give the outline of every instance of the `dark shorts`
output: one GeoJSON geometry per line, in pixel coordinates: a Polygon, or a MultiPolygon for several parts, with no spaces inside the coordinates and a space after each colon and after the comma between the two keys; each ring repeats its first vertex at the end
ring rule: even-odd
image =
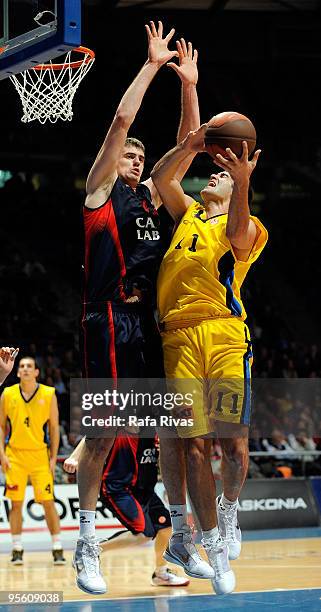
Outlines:
{"type": "Polygon", "coordinates": [[[88,378],[108,378],[116,380],[120,378],[163,378],[163,356],[160,336],[152,310],[140,305],[115,305],[110,302],[85,303],[81,325],[81,348],[83,377],[88,378]]]}
{"type": "Polygon", "coordinates": [[[122,490],[106,497],[101,496],[100,498],[104,506],[130,531],[134,534],[142,533],[147,537],[154,538],[159,530],[166,528],[171,526],[170,514],[162,501],[154,491],[149,500],[142,505],[132,491],[126,490],[122,490]]]}
{"type": "Polygon", "coordinates": [[[155,438],[141,438],[129,435],[116,438],[116,439],[104,466],[100,494],[100,498],[104,506],[112,512],[126,528],[134,534],[142,533],[148,537],[155,537],[159,530],[171,526],[169,511],[154,491],[157,480],[157,464],[158,452],[155,438]]]}

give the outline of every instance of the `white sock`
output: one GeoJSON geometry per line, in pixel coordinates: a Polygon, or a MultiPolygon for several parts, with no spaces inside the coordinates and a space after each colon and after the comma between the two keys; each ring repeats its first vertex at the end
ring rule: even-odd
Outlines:
{"type": "Polygon", "coordinates": [[[95,536],[95,520],[96,512],[87,510],[79,510],[80,530],[79,535],[80,537],[87,536],[95,536]]]}
{"type": "Polygon", "coordinates": [[[224,494],[225,493],[222,493],[221,498],[219,504],[222,508],[223,509],[228,510],[232,508],[237,507],[238,503],[238,499],[234,500],[236,501],[231,501],[226,498],[224,494]]]}
{"type": "Polygon", "coordinates": [[[218,527],[213,528],[213,529],[205,531],[203,530],[202,532],[203,540],[212,540],[215,542],[218,540],[219,536],[219,532],[218,527]]]}
{"type": "Polygon", "coordinates": [[[52,550],[58,550],[62,549],[61,538],[61,537],[60,533],[50,536],[52,537],[52,550]]]}
{"type": "Polygon", "coordinates": [[[13,536],[12,534],[13,549],[16,550],[22,550],[21,534],[14,534],[13,536]]]}
{"type": "Polygon", "coordinates": [[[181,532],[183,526],[187,525],[187,505],[186,504],[182,505],[170,505],[170,513],[173,533],[181,532]]]}

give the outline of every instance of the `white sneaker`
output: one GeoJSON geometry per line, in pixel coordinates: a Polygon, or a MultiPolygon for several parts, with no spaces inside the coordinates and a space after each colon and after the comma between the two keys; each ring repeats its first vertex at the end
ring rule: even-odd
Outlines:
{"type": "Polygon", "coordinates": [[[215,592],[218,595],[224,595],[230,593],[234,590],[236,581],[235,580],[235,576],[229,565],[228,552],[228,547],[223,541],[220,536],[215,542],[213,539],[201,540],[206,552],[210,563],[215,575],[212,580],[212,584],[215,592]]]}
{"type": "Polygon", "coordinates": [[[152,576],[151,584],[155,586],[177,587],[188,586],[190,581],[185,577],[178,575],[169,568],[165,566],[155,570],[152,576]]]}
{"type": "Polygon", "coordinates": [[[99,541],[93,536],[84,536],[78,539],[75,553],[73,559],[73,566],[77,573],[76,583],[79,588],[85,592],[93,594],[102,594],[107,592],[107,586],[101,574],[100,569],[99,556],[100,550],[99,541]]]}
{"type": "Polygon", "coordinates": [[[186,525],[181,532],[175,533],[171,536],[167,547],[163,555],[165,560],[180,566],[183,567],[186,574],[192,577],[203,579],[211,579],[215,576],[213,570],[209,564],[202,559],[193,541],[191,528],[186,525]]]}
{"type": "Polygon", "coordinates": [[[234,560],[238,558],[241,552],[241,543],[242,539],[241,530],[238,523],[237,512],[237,506],[227,509],[221,506],[220,501],[222,497],[218,497],[216,501],[218,525],[220,535],[223,541],[228,545],[229,553],[229,559],[234,560]]]}

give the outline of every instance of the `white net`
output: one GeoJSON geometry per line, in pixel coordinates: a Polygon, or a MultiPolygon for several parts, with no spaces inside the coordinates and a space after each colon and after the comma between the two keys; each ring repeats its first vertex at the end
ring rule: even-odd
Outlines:
{"type": "Polygon", "coordinates": [[[21,121],[25,123],[37,120],[43,125],[47,120],[54,124],[58,119],[72,121],[73,113],[72,105],[74,96],[80,83],[92,66],[94,62],[94,53],[84,48],[80,48],[73,51],[80,51],[85,54],[81,61],[71,62],[71,56],[72,50],[68,52],[64,61],[57,70],[57,64],[51,62],[42,67],[33,68],[16,75],[12,75],[10,79],[14,85],[21,99],[23,110],[21,121]]]}

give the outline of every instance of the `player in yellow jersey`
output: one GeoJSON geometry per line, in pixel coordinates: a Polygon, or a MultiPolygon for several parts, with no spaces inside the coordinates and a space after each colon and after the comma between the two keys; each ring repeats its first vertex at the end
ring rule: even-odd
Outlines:
{"type": "Polygon", "coordinates": [[[246,477],[248,462],[248,429],[250,417],[250,368],[252,355],[249,331],[244,322],[246,315],[240,294],[240,288],[251,265],[258,257],[267,242],[267,231],[258,219],[250,215],[248,199],[250,177],[256,165],[260,151],[256,151],[251,161],[248,160],[247,144],[243,142],[243,155],[239,160],[230,149],[226,149],[226,156],[217,155],[215,162],[224,171],[212,174],[208,183],[201,193],[203,202],[200,204],[184,193],[180,184],[175,177],[177,167],[193,153],[204,151],[204,135],[207,125],[203,125],[163,157],[156,165],[152,173],[153,180],[164,204],[168,206],[179,224],[161,266],[158,281],[158,306],[163,330],[163,345],[166,376],[172,389],[182,392],[193,389],[192,427],[178,427],[178,434],[183,440],[186,466],[178,465],[176,442],[161,440],[162,471],[171,506],[175,510],[173,522],[175,527],[175,516],[181,516],[182,528],[174,530],[165,558],[184,566],[187,551],[184,545],[184,516],[186,512],[184,482],[186,476],[190,495],[203,531],[203,543],[215,574],[213,585],[217,594],[230,593],[235,587],[235,578],[228,559],[237,559],[241,549],[241,535],[237,520],[237,507],[238,497],[246,477]],[[220,439],[223,453],[222,469],[223,493],[215,508],[215,485],[210,462],[210,434],[215,431],[220,439]]]}
{"type": "Polygon", "coordinates": [[[54,388],[38,383],[39,370],[35,361],[31,356],[20,359],[17,374],[20,379],[20,383],[4,389],[0,402],[0,456],[1,466],[5,474],[6,483],[4,496],[11,500],[12,505],[9,518],[13,544],[11,564],[19,565],[23,564],[23,550],[21,542],[22,524],[22,509],[28,477],[33,485],[35,501],[42,504],[47,524],[52,537],[52,550],[54,565],[65,565],[60,535],[60,521],[54,504],[53,485],[53,476],[55,468],[59,443],[59,422],[57,401],[54,388]],[[8,433],[6,438],[7,425],[8,433]]]}

